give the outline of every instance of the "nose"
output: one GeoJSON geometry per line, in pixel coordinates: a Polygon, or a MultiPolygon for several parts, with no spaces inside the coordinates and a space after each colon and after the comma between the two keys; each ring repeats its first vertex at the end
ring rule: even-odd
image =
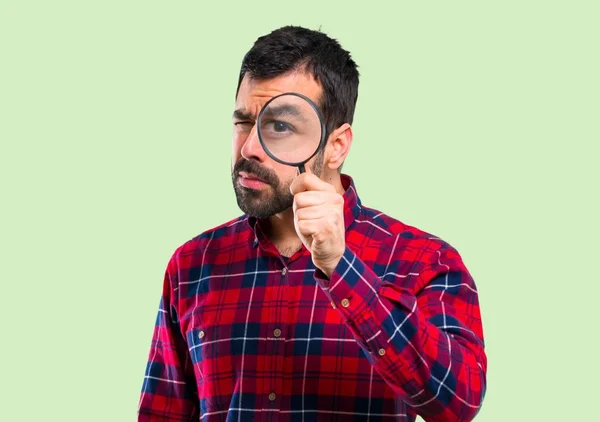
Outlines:
{"type": "Polygon", "coordinates": [[[254,159],[260,162],[264,161],[266,155],[260,143],[257,130],[257,125],[254,125],[248,135],[241,149],[241,154],[246,160],[254,159]]]}

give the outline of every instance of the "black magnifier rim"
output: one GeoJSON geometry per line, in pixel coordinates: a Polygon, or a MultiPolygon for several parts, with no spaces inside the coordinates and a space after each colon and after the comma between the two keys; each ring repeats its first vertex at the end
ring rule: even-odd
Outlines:
{"type": "Polygon", "coordinates": [[[316,104],[308,97],[302,94],[294,92],[287,92],[273,97],[266,102],[262,108],[257,118],[257,132],[261,146],[268,156],[275,161],[285,165],[296,166],[302,166],[317,154],[323,146],[326,139],[326,128],[323,116],[316,104]],[[318,146],[311,156],[304,160],[299,162],[290,162],[284,161],[275,156],[266,146],[261,135],[260,124],[262,116],[270,103],[276,99],[283,96],[288,96],[293,95],[301,98],[308,102],[314,110],[319,118],[321,129],[321,138],[318,146]]]}

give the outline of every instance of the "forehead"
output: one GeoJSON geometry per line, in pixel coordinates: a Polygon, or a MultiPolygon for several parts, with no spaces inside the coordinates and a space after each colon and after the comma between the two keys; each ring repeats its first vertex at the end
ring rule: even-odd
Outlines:
{"type": "Polygon", "coordinates": [[[322,89],[315,79],[309,74],[302,72],[294,72],[264,80],[253,79],[247,74],[243,77],[236,100],[236,109],[257,116],[262,106],[272,97],[287,92],[296,92],[305,95],[315,102],[319,101],[321,97],[322,89]]]}

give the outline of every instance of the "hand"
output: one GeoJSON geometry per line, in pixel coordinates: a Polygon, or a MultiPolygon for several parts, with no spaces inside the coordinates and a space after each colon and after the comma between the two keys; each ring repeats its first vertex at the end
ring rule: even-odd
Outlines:
{"type": "Polygon", "coordinates": [[[323,181],[315,175],[309,172],[307,167],[307,172],[299,175],[292,183],[290,187],[291,192],[294,196],[293,210],[294,214],[294,225],[297,233],[304,245],[311,252],[313,263],[329,278],[342,256],[345,250],[344,198],[335,189],[332,185],[323,181]]]}

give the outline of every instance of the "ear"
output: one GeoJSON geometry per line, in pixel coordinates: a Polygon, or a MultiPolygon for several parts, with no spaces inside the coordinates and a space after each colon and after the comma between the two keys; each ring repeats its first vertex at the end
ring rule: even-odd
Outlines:
{"type": "Polygon", "coordinates": [[[345,123],[333,131],[330,136],[327,145],[327,149],[329,153],[326,162],[328,169],[337,170],[343,163],[350,150],[353,138],[353,134],[351,124],[345,123]]]}

